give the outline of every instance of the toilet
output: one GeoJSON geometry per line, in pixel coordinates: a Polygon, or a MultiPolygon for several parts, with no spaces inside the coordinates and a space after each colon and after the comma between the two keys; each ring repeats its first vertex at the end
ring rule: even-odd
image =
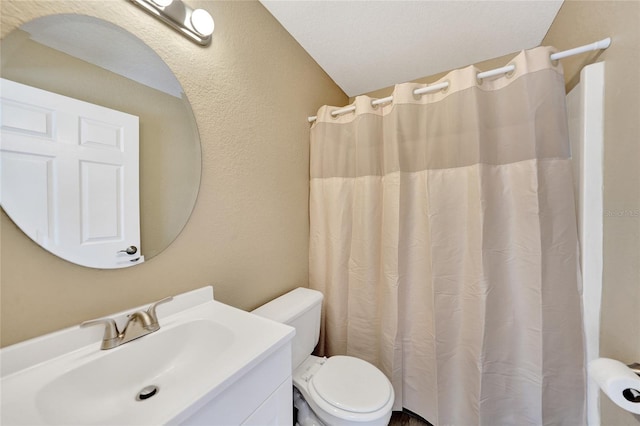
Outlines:
{"type": "Polygon", "coordinates": [[[294,327],[297,331],[292,343],[292,359],[294,394],[294,406],[298,409],[297,424],[302,426],[387,426],[391,416],[394,397],[393,387],[385,375],[373,365],[363,360],[349,356],[318,357],[311,355],[319,339],[322,300],[323,296],[321,292],[305,288],[298,288],[256,309],[251,313],[294,327]]]}

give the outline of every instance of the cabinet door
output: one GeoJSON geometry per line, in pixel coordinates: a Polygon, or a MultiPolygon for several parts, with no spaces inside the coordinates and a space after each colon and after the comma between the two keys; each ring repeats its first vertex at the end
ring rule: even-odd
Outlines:
{"type": "Polygon", "coordinates": [[[270,426],[293,425],[293,416],[292,401],[293,399],[291,377],[280,385],[275,392],[242,423],[246,426],[270,426]]]}

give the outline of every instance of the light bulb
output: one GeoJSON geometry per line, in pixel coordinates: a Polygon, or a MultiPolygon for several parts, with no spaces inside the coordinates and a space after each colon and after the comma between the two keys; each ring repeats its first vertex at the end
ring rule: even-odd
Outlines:
{"type": "Polygon", "coordinates": [[[196,31],[200,34],[204,36],[209,36],[213,33],[214,29],[214,22],[212,17],[206,10],[202,9],[197,9],[192,12],[191,17],[191,23],[196,31]]]}

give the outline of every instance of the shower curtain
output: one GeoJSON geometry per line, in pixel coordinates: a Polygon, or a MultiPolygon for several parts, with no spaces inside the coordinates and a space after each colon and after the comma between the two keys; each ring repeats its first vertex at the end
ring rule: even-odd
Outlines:
{"type": "Polygon", "coordinates": [[[543,47],[521,52],[511,63],[517,67],[513,73],[489,80],[478,80],[474,66],[453,71],[438,82],[450,82],[446,90],[417,97],[412,91],[425,85],[407,83],[395,86],[392,104],[374,107],[365,95],[355,99],[356,112],[332,117],[334,107],[322,106],[311,131],[310,184],[310,286],[325,293],[320,352],[326,355],[347,354],[365,359],[380,368],[391,380],[396,393],[395,409],[407,408],[436,425],[585,425],[585,381],[577,234],[565,106],[564,80],[560,64],[550,62],[551,48],[543,47]]]}

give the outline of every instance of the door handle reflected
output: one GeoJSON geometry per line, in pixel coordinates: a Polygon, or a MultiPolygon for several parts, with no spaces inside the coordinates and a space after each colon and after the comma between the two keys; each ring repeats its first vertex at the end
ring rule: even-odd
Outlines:
{"type": "Polygon", "coordinates": [[[137,253],[138,250],[136,246],[130,246],[126,248],[126,249],[118,251],[118,253],[125,253],[129,255],[133,255],[133,254],[137,253]]]}

